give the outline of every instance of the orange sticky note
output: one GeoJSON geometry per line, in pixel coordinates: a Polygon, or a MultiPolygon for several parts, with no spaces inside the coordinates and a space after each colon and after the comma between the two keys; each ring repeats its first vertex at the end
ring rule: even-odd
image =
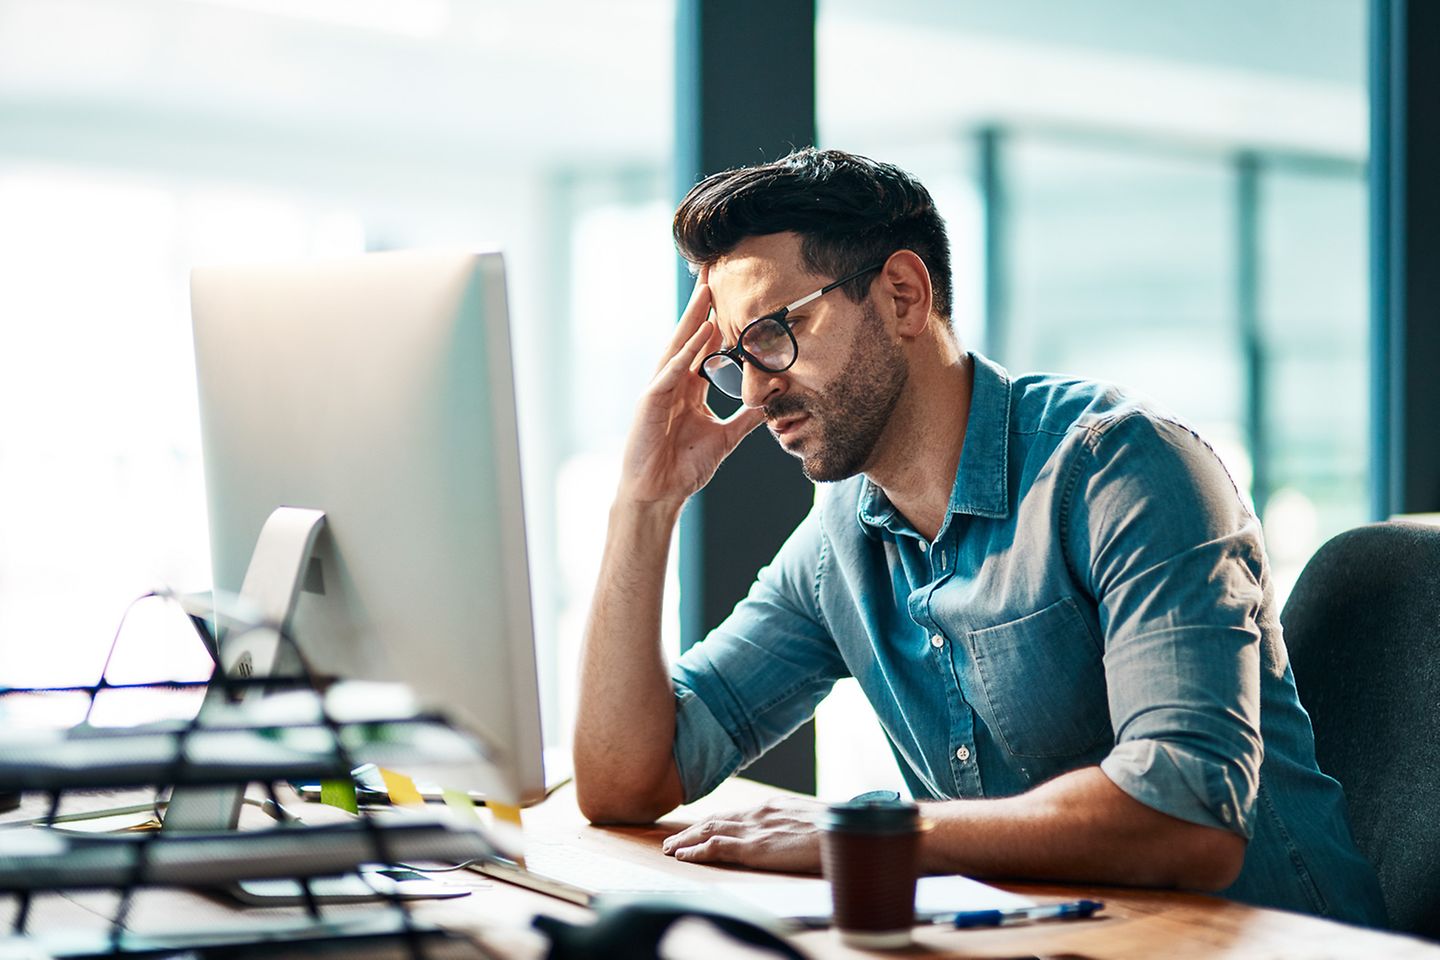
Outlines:
{"type": "Polygon", "coordinates": [[[384,782],[392,804],[399,806],[408,806],[423,805],[424,801],[413,780],[408,776],[382,768],[377,768],[384,782]]]}

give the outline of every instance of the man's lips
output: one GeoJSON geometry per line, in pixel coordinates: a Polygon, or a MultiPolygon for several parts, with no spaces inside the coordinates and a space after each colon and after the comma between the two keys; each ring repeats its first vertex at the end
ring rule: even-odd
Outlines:
{"type": "Polygon", "coordinates": [[[773,420],[769,425],[771,432],[778,438],[782,438],[794,432],[796,428],[808,419],[808,415],[803,413],[785,416],[773,420]]]}

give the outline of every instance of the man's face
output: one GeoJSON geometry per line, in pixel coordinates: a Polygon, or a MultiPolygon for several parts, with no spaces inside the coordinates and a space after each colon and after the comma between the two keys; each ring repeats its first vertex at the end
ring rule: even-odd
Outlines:
{"type": "MultiPolygon", "coordinates": [[[[875,450],[908,379],[908,368],[902,351],[869,298],[857,305],[837,289],[788,315],[799,348],[795,365],[781,373],[768,373],[747,362],[744,367],[743,401],[749,406],[764,407],[768,428],[783,448],[800,459],[805,476],[816,482],[841,480],[869,468],[875,450]]],[[[801,262],[799,237],[792,233],[749,238],[709,270],[717,320],[725,345],[733,344],[746,324],[836,279],[809,273],[801,262]]]]}

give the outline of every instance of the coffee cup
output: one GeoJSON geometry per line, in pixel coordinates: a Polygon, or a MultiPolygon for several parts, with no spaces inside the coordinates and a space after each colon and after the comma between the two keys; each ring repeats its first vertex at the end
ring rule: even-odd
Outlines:
{"type": "Polygon", "coordinates": [[[845,944],[866,949],[899,949],[911,944],[920,842],[924,824],[914,802],[888,800],[857,800],[829,805],[820,820],[822,831],[822,870],[831,887],[834,925],[845,944]]]}

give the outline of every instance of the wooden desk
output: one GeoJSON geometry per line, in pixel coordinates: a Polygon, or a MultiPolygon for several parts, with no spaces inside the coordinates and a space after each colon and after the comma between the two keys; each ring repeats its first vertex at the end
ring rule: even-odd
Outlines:
{"type": "MultiPolygon", "coordinates": [[[[962,931],[933,927],[917,928],[915,947],[883,955],[845,947],[831,931],[808,931],[793,937],[802,951],[817,958],[892,956],[978,958],[1068,957],[1089,960],[1154,960],[1158,958],[1440,958],[1440,944],[1367,930],[1282,911],[1260,909],[1202,895],[1123,888],[1002,883],[1005,888],[1045,901],[1087,896],[1106,901],[1106,912],[1093,920],[962,931]]],[[[562,839],[608,855],[680,876],[728,883],[773,881],[776,875],[678,862],[659,853],[660,840],[705,813],[749,807],[776,793],[771,787],[734,779],[701,802],[681,809],[658,825],[641,828],[598,828],[583,823],[569,787],[525,814],[526,833],[550,840],[562,839]]],[[[522,960],[544,956],[545,942],[528,927],[536,912],[584,922],[589,912],[574,905],[470,873],[444,875],[474,892],[458,900],[415,903],[412,912],[419,918],[471,933],[502,955],[522,960]]],[[[130,915],[129,929],[144,931],[199,925],[236,926],[268,920],[302,919],[299,908],[244,908],[186,891],[158,890],[138,894],[130,915]]],[[[32,913],[31,931],[78,927],[103,929],[117,899],[110,893],[52,894],[39,899],[32,913]]],[[[671,945],[674,956],[733,956],[739,954],[698,927],[680,932],[671,945]]],[[[336,916],[377,909],[373,906],[353,905],[325,908],[336,916]]],[[[299,808],[309,819],[326,816],[325,812],[309,804],[299,808]]],[[[14,906],[0,905],[0,922],[7,922],[14,906]]]]}

